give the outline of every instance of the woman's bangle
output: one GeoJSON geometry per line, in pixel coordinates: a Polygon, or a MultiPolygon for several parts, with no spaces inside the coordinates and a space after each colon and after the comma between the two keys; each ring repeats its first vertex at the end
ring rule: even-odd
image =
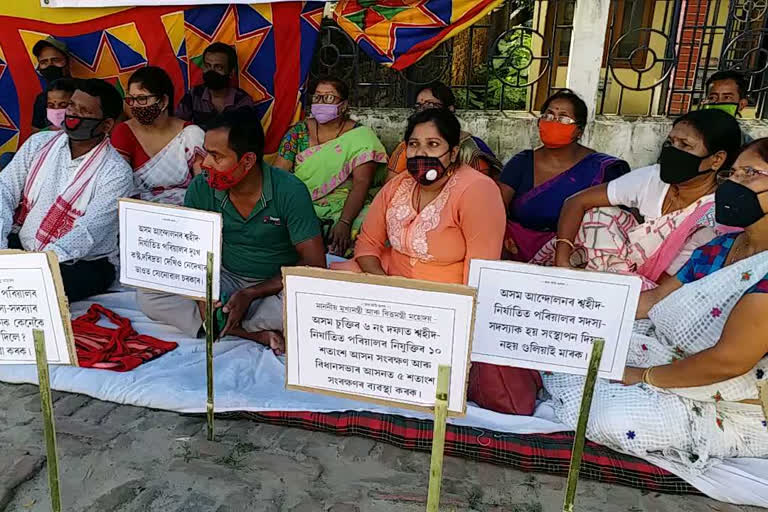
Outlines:
{"type": "Polygon", "coordinates": [[[642,382],[648,385],[653,386],[654,386],[651,379],[651,374],[654,367],[650,367],[645,369],[642,375],[642,382]]]}
{"type": "Polygon", "coordinates": [[[561,238],[556,238],[555,240],[556,244],[561,242],[566,244],[570,246],[572,250],[575,250],[575,246],[573,242],[567,239],[561,238]]]}
{"type": "Polygon", "coordinates": [[[350,227],[352,226],[352,223],[349,221],[343,218],[341,218],[340,217],[339,222],[345,224],[350,227]]]}

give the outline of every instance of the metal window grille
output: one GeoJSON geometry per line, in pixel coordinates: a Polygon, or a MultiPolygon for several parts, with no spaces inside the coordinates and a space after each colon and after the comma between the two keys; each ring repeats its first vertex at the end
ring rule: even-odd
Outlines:
{"type": "Polygon", "coordinates": [[[558,76],[564,81],[566,63],[559,59],[561,49],[569,47],[574,0],[508,0],[500,7],[402,72],[394,71],[375,62],[364,52],[331,19],[325,19],[312,66],[312,77],[328,74],[339,76],[353,85],[351,104],[360,107],[400,108],[411,106],[419,89],[437,79],[451,86],[460,108],[491,110],[534,110],[555,89],[558,76]]]}
{"type": "Polygon", "coordinates": [[[751,109],[746,112],[748,116],[764,117],[766,110],[765,105],[768,88],[768,15],[768,0],[613,0],[607,33],[607,43],[598,113],[632,115],[678,115],[698,107],[706,96],[706,81],[718,70],[737,70],[747,78],[751,109]],[[625,14],[628,8],[647,11],[640,24],[627,30],[625,14]]]}
{"type": "MultiPolygon", "coordinates": [[[[575,0],[507,0],[502,6],[404,71],[394,71],[373,61],[331,19],[325,19],[312,67],[312,76],[335,74],[352,84],[351,104],[360,107],[400,108],[412,106],[419,88],[438,79],[451,86],[461,109],[536,111],[553,91],[565,87],[575,0]]],[[[750,105],[747,116],[765,117],[768,111],[768,0],[612,0],[610,9],[597,110],[601,114],[642,115],[676,115],[697,107],[706,96],[706,81],[716,71],[733,69],[744,73],[748,82],[750,105]]]]}

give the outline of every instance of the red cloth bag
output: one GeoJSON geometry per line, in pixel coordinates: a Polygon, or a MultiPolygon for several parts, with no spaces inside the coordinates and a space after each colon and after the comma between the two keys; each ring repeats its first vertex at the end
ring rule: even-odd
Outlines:
{"type": "Polygon", "coordinates": [[[531,416],[535,410],[537,394],[542,385],[541,377],[538,371],[490,364],[478,362],[472,362],[470,371],[468,391],[468,399],[476,403],[479,407],[501,413],[531,416]]]}
{"type": "Polygon", "coordinates": [[[72,321],[78,360],[81,367],[104,369],[123,372],[132,370],[144,362],[149,361],[166,353],[176,348],[178,344],[174,342],[167,342],[150,336],[138,334],[132,327],[131,321],[98,304],[93,304],[86,314],[72,321]],[[98,325],[103,315],[118,328],[105,327],[98,325]]]}

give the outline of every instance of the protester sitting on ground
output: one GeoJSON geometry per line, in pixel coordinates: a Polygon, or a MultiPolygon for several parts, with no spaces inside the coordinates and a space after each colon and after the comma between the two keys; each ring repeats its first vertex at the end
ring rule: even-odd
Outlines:
{"type": "MultiPolygon", "coordinates": [[[[502,169],[502,165],[484,141],[462,130],[460,138],[460,145],[459,160],[482,173],[495,178],[502,169]]],[[[435,82],[423,88],[417,93],[416,102],[413,109],[415,113],[432,108],[445,108],[455,113],[456,107],[456,100],[451,88],[441,82],[435,82]]],[[[388,180],[407,170],[406,142],[401,142],[394,150],[388,162],[388,180]]]]}
{"type": "MultiPolygon", "coordinates": [[[[719,71],[710,76],[706,82],[707,96],[702,105],[702,109],[716,109],[721,110],[735,117],[741,117],[741,113],[748,105],[748,84],[743,74],[737,71],[731,70],[726,71],[719,71]]],[[[742,131],[742,144],[750,143],[752,139],[746,132],[742,131]]]]}
{"type": "MultiPolygon", "coordinates": [[[[757,387],[768,371],[768,315],[768,195],[768,139],[760,139],[746,147],[733,166],[733,174],[717,188],[715,195],[715,216],[718,223],[745,230],[717,237],[696,251],[675,277],[670,278],[657,288],[641,295],[637,318],[649,318],[635,322],[623,384],[597,379],[587,433],[589,440],[635,455],[663,454],[681,466],[694,471],[706,469],[714,458],[737,457],[768,457],[768,429],[758,400],[757,387]]],[[[584,377],[544,374],[543,378],[559,420],[575,429],[580,408],[584,377]]]]}
{"type": "Polygon", "coordinates": [[[66,110],[77,86],[76,80],[68,78],[61,78],[50,83],[46,90],[46,114],[49,124],[46,130],[52,130],[56,131],[62,129],[63,122],[66,114],[66,110]]]}
{"type": "Polygon", "coordinates": [[[505,217],[498,189],[492,180],[470,167],[459,159],[461,130],[458,119],[448,109],[429,109],[411,116],[405,135],[407,143],[408,172],[400,174],[384,186],[374,200],[355,247],[355,260],[341,265],[346,268],[373,274],[398,276],[449,283],[466,283],[470,258],[500,259],[505,217]]]}
{"type": "Polygon", "coordinates": [[[631,272],[644,277],[644,288],[649,288],[669,276],[675,275],[691,255],[692,251],[716,236],[714,216],[714,192],[717,185],[717,171],[729,168],[739,152],[741,137],[739,126],[734,118],[719,110],[697,110],[676,119],[661,152],[660,163],[633,171],[609,183],[589,188],[569,198],[564,204],[559,220],[557,238],[544,246],[531,261],[538,264],[554,264],[564,267],[577,267],[600,271],[631,272]],[[644,222],[639,223],[633,215],[617,206],[639,210],[644,222]]]}
{"type": "MultiPolygon", "coordinates": [[[[71,77],[67,44],[52,37],[37,41],[32,51],[38,62],[37,71],[43,78],[48,86],[58,79],[71,77]]],[[[47,128],[51,124],[47,116],[47,94],[45,90],[36,97],[33,108],[32,133],[47,128]]]]}
{"type": "Polygon", "coordinates": [[[183,204],[186,189],[194,175],[199,174],[203,155],[204,132],[201,128],[173,116],[174,88],[172,81],[165,71],[158,67],[148,66],[138,70],[129,78],[125,100],[132,118],[116,126],[112,134],[112,144],[134,169],[135,194],[142,200],[179,205],[183,204]]]}
{"type": "Polygon", "coordinates": [[[53,251],[58,258],[65,291],[71,303],[106,291],[115,279],[115,265],[109,260],[117,255],[118,199],[129,195],[133,187],[130,168],[110,144],[108,134],[122,110],[122,98],[113,86],[101,79],[80,80],[69,102],[62,131],[47,131],[33,135],[24,143],[7,168],[0,173],[0,249],[9,248],[30,251],[53,251]]]}
{"type": "MultiPolygon", "coordinates": [[[[411,116],[405,135],[408,172],[399,174],[385,185],[374,200],[357,241],[354,260],[330,265],[335,269],[459,284],[467,283],[470,259],[500,259],[506,215],[498,188],[490,178],[475,170],[460,159],[461,130],[459,120],[447,109],[438,108],[421,111],[411,116]]],[[[482,407],[507,413],[532,414],[540,381],[538,372],[473,363],[470,379],[469,398],[482,407]],[[478,383],[493,383],[482,390],[478,383]]]]}
{"type": "Polygon", "coordinates": [[[547,99],[542,106],[538,126],[542,146],[534,150],[524,150],[513,157],[505,166],[498,181],[508,212],[507,231],[505,239],[505,258],[527,262],[554,236],[563,203],[568,197],[589,187],[608,182],[628,172],[630,168],[625,161],[593,150],[578,143],[587,123],[587,107],[583,100],[570,90],[566,89],[557,92],[547,99]]]}
{"type": "Polygon", "coordinates": [[[324,237],[330,253],[344,257],[351,248],[368,210],[368,206],[385,177],[386,150],[373,130],[349,118],[348,111],[349,88],[347,84],[335,77],[321,77],[311,91],[311,118],[297,123],[285,135],[280,145],[275,166],[293,172],[308,188],[314,203],[315,210],[323,226],[324,237]]]}
{"type": "MultiPolygon", "coordinates": [[[[298,179],[286,172],[272,167],[263,162],[264,134],[255,108],[246,108],[226,112],[211,123],[205,137],[206,156],[203,165],[204,173],[193,179],[185,198],[185,207],[221,213],[223,217],[221,283],[221,303],[216,305],[215,337],[230,334],[255,341],[271,348],[278,354],[284,352],[281,267],[296,265],[325,267],[325,256],[319,224],[306,188],[298,179]]],[[[178,296],[155,292],[138,291],[138,302],[141,309],[151,319],[175,326],[188,336],[199,336],[203,320],[204,305],[178,296]]]]}
{"type": "Polygon", "coordinates": [[[238,68],[238,63],[236,51],[232,46],[219,42],[215,42],[208,46],[203,52],[203,83],[194,87],[182,98],[177,110],[177,117],[186,121],[190,121],[205,130],[209,122],[220,113],[254,105],[253,100],[249,94],[240,88],[231,85],[238,68]]]}

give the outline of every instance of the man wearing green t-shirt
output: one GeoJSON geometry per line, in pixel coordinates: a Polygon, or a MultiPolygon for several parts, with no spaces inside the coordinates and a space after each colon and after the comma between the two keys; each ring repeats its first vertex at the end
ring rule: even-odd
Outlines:
{"type": "MultiPolygon", "coordinates": [[[[290,173],[274,168],[263,162],[264,134],[257,114],[251,107],[224,113],[210,125],[205,137],[206,158],[203,163],[204,174],[193,179],[185,195],[185,207],[222,213],[223,222],[222,241],[221,297],[215,321],[218,336],[230,334],[255,341],[270,347],[279,355],[284,349],[281,267],[300,265],[325,267],[325,255],[320,226],[308,191],[304,184],[290,173]]],[[[189,335],[199,335],[203,320],[204,306],[181,297],[153,292],[139,292],[139,303],[143,312],[152,319],[173,325],[189,335]]]]}

